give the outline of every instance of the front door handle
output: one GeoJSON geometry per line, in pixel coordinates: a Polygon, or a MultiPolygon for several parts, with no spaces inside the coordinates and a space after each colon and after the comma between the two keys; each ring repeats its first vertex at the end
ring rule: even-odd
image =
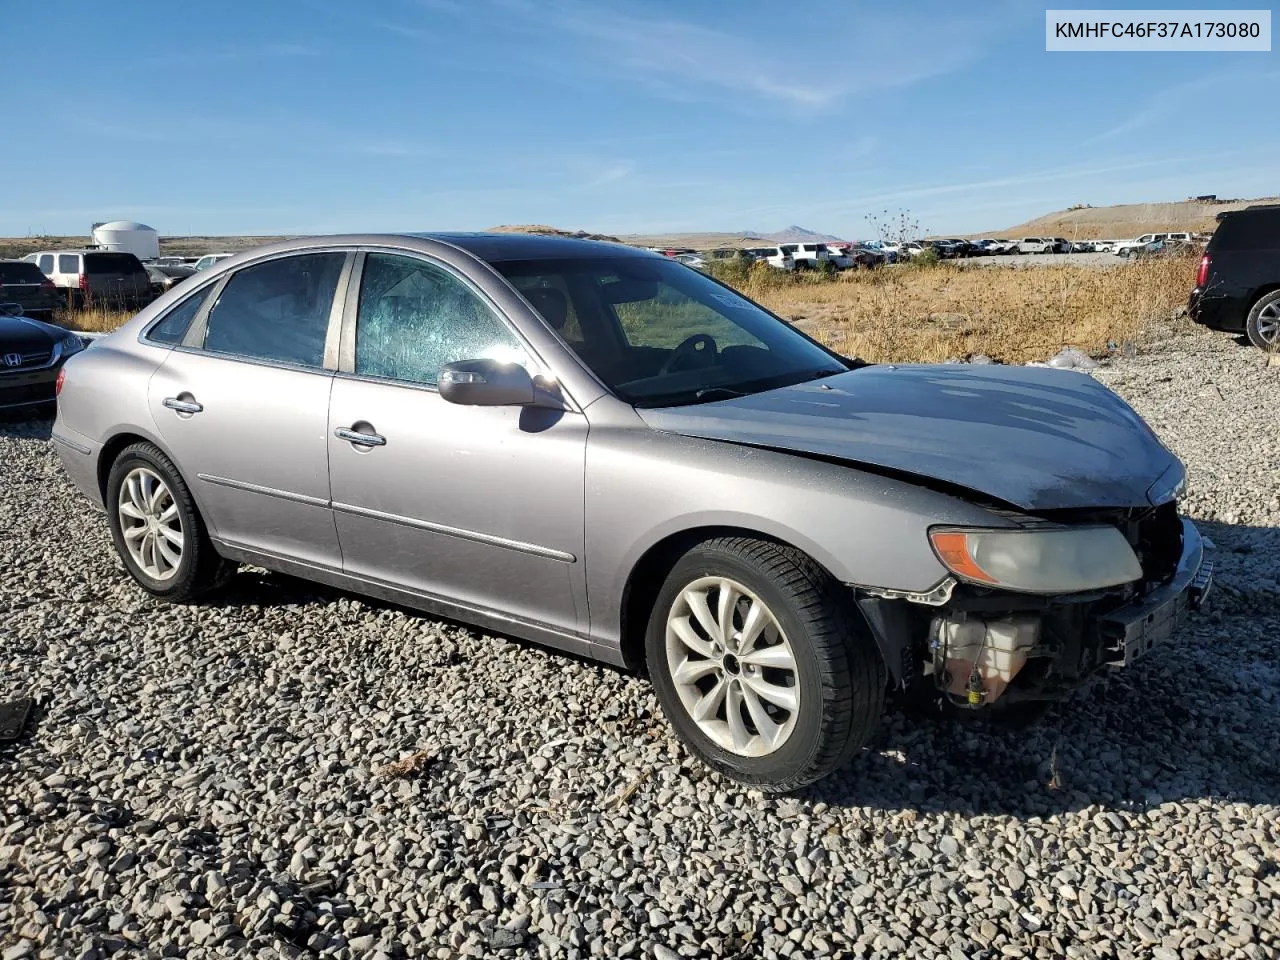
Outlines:
{"type": "Polygon", "coordinates": [[[352,429],[338,428],[334,432],[335,437],[362,446],[386,446],[386,438],[374,433],[363,433],[352,429]]]}
{"type": "Polygon", "coordinates": [[[171,409],[181,414],[185,414],[189,415],[202,412],[204,408],[200,403],[193,400],[184,400],[173,397],[163,399],[163,405],[167,408],[171,409]]]}

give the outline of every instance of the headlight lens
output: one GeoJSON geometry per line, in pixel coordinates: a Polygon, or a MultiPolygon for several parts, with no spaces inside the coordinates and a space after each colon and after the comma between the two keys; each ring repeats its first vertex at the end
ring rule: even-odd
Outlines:
{"type": "Polygon", "coordinates": [[[63,358],[68,357],[83,350],[84,344],[80,337],[74,334],[68,334],[59,341],[56,348],[57,354],[63,358]]]}
{"type": "Polygon", "coordinates": [[[958,577],[969,582],[1020,592],[1047,594],[1078,592],[1131,582],[1142,578],[1141,566],[1129,543],[1118,529],[1108,526],[1036,530],[970,530],[941,528],[930,531],[930,540],[939,559],[958,577]]]}
{"type": "Polygon", "coordinates": [[[1186,494],[1186,470],[1180,462],[1176,462],[1159,478],[1150,487],[1147,492],[1148,500],[1155,505],[1160,505],[1167,502],[1181,500],[1186,494]]]}

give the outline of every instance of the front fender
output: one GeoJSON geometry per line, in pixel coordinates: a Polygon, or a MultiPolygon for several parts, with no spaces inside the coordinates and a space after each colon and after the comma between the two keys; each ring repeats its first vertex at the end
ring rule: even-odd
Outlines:
{"type": "Polygon", "coordinates": [[[1001,526],[1013,523],[958,497],[840,464],[786,453],[641,429],[607,427],[590,432],[587,451],[586,538],[585,559],[593,639],[607,646],[621,643],[621,601],[631,573],[644,555],[667,538],[701,528],[730,528],[760,534],[802,549],[839,581],[858,586],[924,592],[938,584],[947,573],[931,550],[926,531],[933,524],[1001,526]]]}

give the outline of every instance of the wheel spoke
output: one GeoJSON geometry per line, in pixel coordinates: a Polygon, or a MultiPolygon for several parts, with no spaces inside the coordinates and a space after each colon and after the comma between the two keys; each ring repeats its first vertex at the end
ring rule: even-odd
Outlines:
{"type": "Polygon", "coordinates": [[[692,711],[693,719],[699,723],[704,722],[715,715],[725,698],[727,685],[724,679],[719,679],[713,688],[701,697],[696,703],[692,711]]]}
{"type": "Polygon", "coordinates": [[[741,684],[734,683],[728,686],[726,697],[726,711],[727,721],[733,748],[735,752],[744,752],[751,738],[751,733],[747,728],[742,716],[743,697],[741,684]]]}
{"type": "Polygon", "coordinates": [[[155,548],[157,560],[163,559],[166,569],[173,569],[177,567],[181,558],[181,550],[175,550],[161,537],[155,537],[155,548]]]}
{"type": "Polygon", "coordinates": [[[138,486],[140,501],[139,506],[149,513],[153,512],[151,508],[151,502],[154,490],[154,482],[150,474],[143,473],[139,475],[138,486]]]}
{"type": "Polygon", "coordinates": [[[698,635],[691,624],[688,616],[674,619],[669,622],[669,627],[686,647],[705,658],[711,658],[715,656],[712,644],[698,635]]]}
{"type": "Polygon", "coordinates": [[[741,688],[742,696],[753,723],[760,735],[770,747],[774,747],[783,727],[772,720],[755,691],[748,684],[743,684],[741,688]]]}
{"type": "Polygon", "coordinates": [[[134,520],[146,520],[146,514],[140,510],[131,502],[120,502],[119,509],[120,514],[134,520]]]}
{"type": "Polygon", "coordinates": [[[790,711],[795,711],[797,704],[795,693],[793,688],[771,684],[758,677],[743,676],[742,680],[744,684],[748,686],[761,698],[783,709],[790,711]]]}
{"type": "Polygon", "coordinates": [[[126,540],[132,540],[136,541],[142,537],[148,532],[148,528],[144,525],[136,525],[122,529],[122,534],[126,540]]]}
{"type": "Polygon", "coordinates": [[[156,541],[153,533],[149,532],[144,536],[141,547],[142,566],[150,574],[157,575],[159,571],[156,561],[156,541]]]}
{"type": "Polygon", "coordinates": [[[719,630],[719,638],[728,650],[734,633],[733,620],[736,605],[740,595],[736,588],[730,581],[721,580],[718,591],[717,616],[717,623],[719,630]]]}
{"type": "Polygon", "coordinates": [[[175,503],[171,503],[163,511],[158,518],[161,523],[165,524],[170,523],[178,517],[178,509],[175,503]]]}
{"type": "Polygon", "coordinates": [[[687,659],[674,670],[672,676],[677,683],[686,684],[692,684],[703,677],[718,670],[718,661],[707,659],[694,660],[687,659]]]}
{"type": "Polygon", "coordinates": [[[745,656],[746,651],[751,651],[770,620],[763,604],[751,599],[749,608],[745,618],[737,650],[745,656]]]}
{"type": "Polygon", "coordinates": [[[775,669],[795,670],[796,664],[793,656],[787,645],[781,643],[770,647],[757,648],[747,653],[742,654],[741,659],[743,663],[762,668],[775,669]]]}
{"type": "Polygon", "coordinates": [[[146,500],[141,488],[141,475],[135,474],[129,477],[126,483],[126,488],[130,501],[138,516],[143,517],[147,516],[146,500]]]}
{"type": "Polygon", "coordinates": [[[713,641],[722,640],[719,628],[714,616],[709,609],[707,592],[703,590],[686,590],[683,595],[684,600],[707,635],[713,641]]]}
{"type": "Polygon", "coordinates": [[[181,550],[183,546],[183,537],[180,531],[176,531],[169,527],[161,524],[156,530],[164,540],[181,550]]]}

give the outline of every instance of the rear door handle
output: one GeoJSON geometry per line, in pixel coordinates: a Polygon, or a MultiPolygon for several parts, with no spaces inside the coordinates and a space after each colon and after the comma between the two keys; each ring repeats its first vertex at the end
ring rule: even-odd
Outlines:
{"type": "Polygon", "coordinates": [[[163,405],[167,408],[171,409],[181,414],[187,414],[189,415],[202,412],[204,408],[200,403],[193,400],[184,400],[173,397],[163,399],[163,405]]]}
{"type": "Polygon", "coordinates": [[[335,437],[361,446],[386,446],[386,438],[374,433],[362,433],[351,429],[337,428],[334,432],[335,437]]]}

